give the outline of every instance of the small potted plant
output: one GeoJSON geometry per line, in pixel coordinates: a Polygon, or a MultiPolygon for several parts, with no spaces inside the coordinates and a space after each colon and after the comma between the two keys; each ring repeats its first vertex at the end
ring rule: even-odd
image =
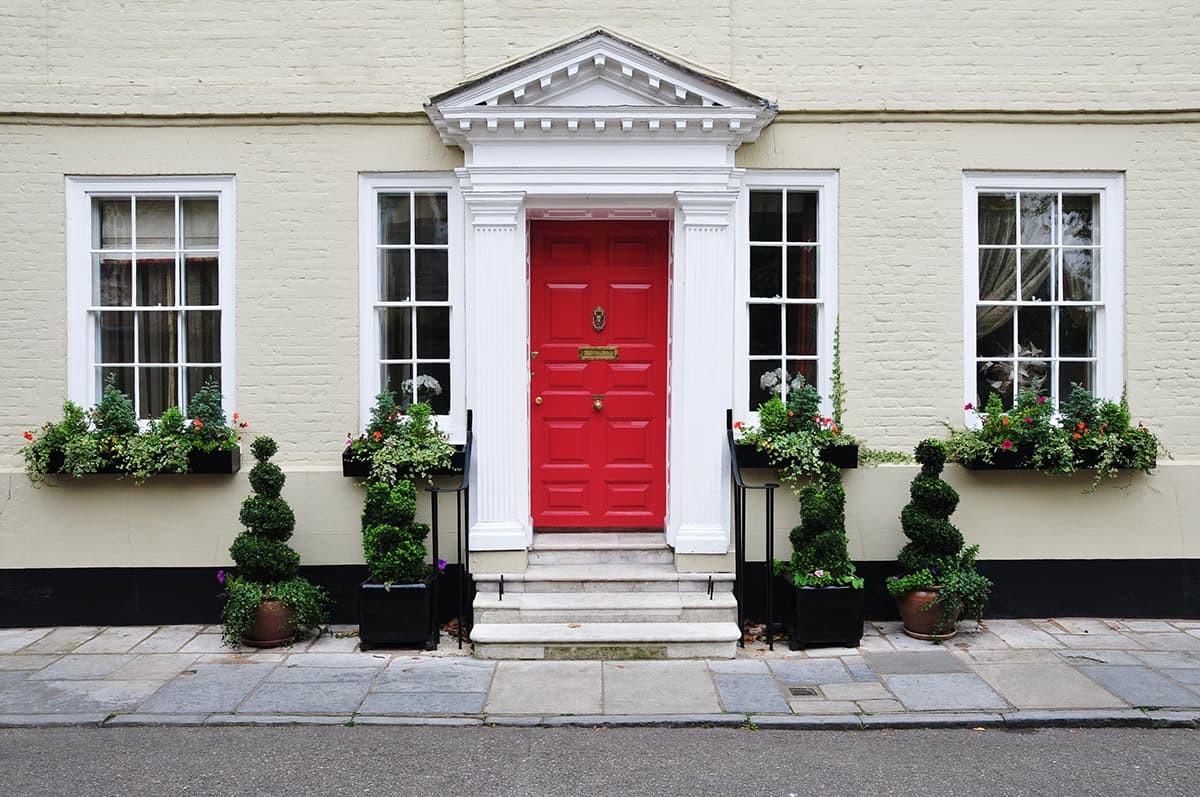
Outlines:
{"type": "Polygon", "coordinates": [[[1157,464],[1157,454],[1161,447],[1158,438],[1141,424],[1133,425],[1127,399],[1123,393],[1119,403],[1095,397],[1080,385],[1074,384],[1066,400],[1062,402],[1060,423],[1070,447],[1075,468],[1094,468],[1095,474],[1088,492],[1096,490],[1103,478],[1115,478],[1120,470],[1141,471],[1149,476],[1157,464]]]}
{"type": "MultiPolygon", "coordinates": [[[[421,456],[429,456],[435,441],[417,438],[415,433],[436,429],[436,424],[431,424],[433,413],[429,403],[421,401],[410,403],[408,396],[440,395],[442,388],[435,378],[424,375],[402,382],[400,399],[393,391],[386,388],[378,394],[365,431],[356,438],[348,434],[342,460],[344,477],[367,478],[371,473],[376,458],[393,463],[407,459],[411,456],[407,449],[417,448],[421,456]],[[410,417],[414,411],[422,416],[416,428],[412,426],[410,417]]],[[[445,474],[462,468],[461,453],[439,435],[434,454],[436,462],[420,474],[421,478],[445,474]],[[449,453],[446,457],[441,456],[443,450],[449,453]]]]}
{"type": "Polygon", "coordinates": [[[799,488],[801,522],[789,534],[794,551],[789,562],[776,562],[776,573],[788,576],[794,595],[789,647],[793,650],[832,645],[856,647],[862,639],[864,616],[863,579],[857,575],[848,552],[848,541],[845,531],[845,494],[839,469],[826,463],[823,478],[806,484],[799,488]]]}
{"type": "MultiPolygon", "coordinates": [[[[839,468],[856,468],[858,463],[858,440],[844,433],[835,418],[821,415],[822,398],[814,387],[806,383],[802,375],[797,374],[791,381],[786,402],[777,394],[759,406],[759,426],[750,428],[741,422],[734,423],[734,428],[739,436],[737,452],[740,467],[776,467],[783,479],[795,482],[811,477],[820,477],[826,464],[832,464],[839,468]]],[[[774,375],[773,385],[782,377],[775,372],[768,372],[763,378],[774,375]]]]}
{"type": "Polygon", "coordinates": [[[903,531],[910,541],[899,552],[898,561],[905,574],[891,577],[887,583],[888,592],[896,599],[906,634],[919,639],[939,641],[953,637],[956,632],[955,623],[961,615],[968,615],[980,622],[990,594],[991,582],[975,570],[975,562],[979,549],[977,545],[966,548],[962,533],[948,520],[960,501],[957,492],[940,477],[946,460],[946,444],[936,440],[924,440],[916,447],[915,457],[922,471],[913,479],[910,490],[911,499],[899,515],[903,531]]]}
{"type": "Polygon", "coordinates": [[[223,641],[231,647],[240,643],[255,647],[274,647],[290,643],[298,634],[304,634],[326,621],[328,598],[322,589],[298,575],[300,556],[285,543],[292,535],[295,524],[294,512],[280,494],[287,476],[269,459],[277,452],[277,444],[269,437],[259,436],[251,443],[251,453],[257,462],[248,475],[253,494],[243,501],[239,518],[245,529],[234,540],[229,552],[239,568],[235,576],[218,571],[218,578],[225,587],[222,617],[224,625],[223,641]]]}

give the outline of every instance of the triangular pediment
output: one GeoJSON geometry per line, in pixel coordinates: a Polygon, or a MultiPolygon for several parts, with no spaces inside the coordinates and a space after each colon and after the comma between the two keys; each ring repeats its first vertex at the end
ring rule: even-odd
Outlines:
{"type": "Polygon", "coordinates": [[[425,109],[446,142],[466,148],[477,135],[503,136],[548,135],[557,132],[599,134],[672,131],[676,135],[727,136],[733,146],[753,139],[774,116],[777,108],[767,100],[644,47],[600,30],[504,67],[432,98],[425,109]]]}

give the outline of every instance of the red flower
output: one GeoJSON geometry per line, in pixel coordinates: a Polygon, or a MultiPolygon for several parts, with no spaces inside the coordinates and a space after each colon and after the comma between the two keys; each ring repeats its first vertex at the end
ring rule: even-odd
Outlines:
{"type": "Polygon", "coordinates": [[[32,441],[33,439],[33,435],[30,431],[25,431],[23,436],[27,440],[32,441]]]}
{"type": "Polygon", "coordinates": [[[1039,396],[1037,399],[1037,403],[1042,404],[1040,403],[1044,403],[1047,399],[1047,397],[1043,396],[1039,396]]]}
{"type": "Polygon", "coordinates": [[[235,412],[236,413],[233,413],[232,417],[234,421],[237,421],[239,417],[239,414],[235,412]]]}
{"type": "Polygon", "coordinates": [[[376,430],[373,433],[374,438],[377,442],[381,440],[383,435],[381,431],[376,430]]]}
{"type": "Polygon", "coordinates": [[[193,424],[195,428],[201,428],[205,425],[204,424],[200,419],[194,419],[193,424]]]}
{"type": "Polygon", "coordinates": [[[1077,428],[1081,430],[1086,428],[1086,427],[1084,422],[1080,422],[1077,424],[1077,428]]]}
{"type": "Polygon", "coordinates": [[[1027,424],[1032,424],[1035,420],[1031,417],[1025,417],[1024,420],[1027,424]]]}
{"type": "Polygon", "coordinates": [[[968,403],[964,405],[964,411],[969,411],[973,409],[974,409],[974,407],[973,403],[968,402],[968,403]]]}
{"type": "Polygon", "coordinates": [[[1077,432],[1073,434],[1073,439],[1079,439],[1083,436],[1079,433],[1077,432]]]}
{"type": "Polygon", "coordinates": [[[794,417],[794,411],[789,410],[788,412],[788,416],[790,417],[794,417]]]}
{"type": "Polygon", "coordinates": [[[741,421],[738,421],[733,424],[733,428],[740,431],[745,427],[745,423],[741,421]]]}
{"type": "Polygon", "coordinates": [[[1013,448],[1013,444],[1011,440],[1004,440],[1001,445],[1001,448],[1005,450],[1010,450],[1013,448]]]}
{"type": "Polygon", "coordinates": [[[1005,417],[1006,418],[1002,418],[1002,424],[1006,426],[1010,424],[1010,422],[1011,422],[1009,418],[1005,417]]]}

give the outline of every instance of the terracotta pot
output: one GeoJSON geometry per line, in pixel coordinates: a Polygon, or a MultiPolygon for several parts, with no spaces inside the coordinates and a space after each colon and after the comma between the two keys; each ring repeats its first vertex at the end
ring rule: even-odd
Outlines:
{"type": "Polygon", "coordinates": [[[256,621],[247,631],[241,640],[244,645],[260,648],[277,647],[291,642],[296,634],[292,622],[292,609],[277,600],[264,600],[259,607],[256,621]]]}
{"type": "Polygon", "coordinates": [[[927,590],[915,590],[896,597],[897,606],[904,624],[905,633],[914,638],[933,641],[938,641],[953,638],[956,633],[955,623],[958,618],[958,613],[953,614],[942,633],[935,634],[934,630],[941,616],[940,599],[940,585],[927,590]]]}

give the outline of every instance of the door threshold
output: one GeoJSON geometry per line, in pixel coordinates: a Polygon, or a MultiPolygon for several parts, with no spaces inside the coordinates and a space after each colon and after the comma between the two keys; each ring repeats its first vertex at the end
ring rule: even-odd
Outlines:
{"type": "Polygon", "coordinates": [[[611,526],[581,527],[562,527],[536,526],[532,529],[535,534],[550,533],[609,533],[665,533],[665,527],[637,527],[623,526],[619,527],[611,526]]]}

